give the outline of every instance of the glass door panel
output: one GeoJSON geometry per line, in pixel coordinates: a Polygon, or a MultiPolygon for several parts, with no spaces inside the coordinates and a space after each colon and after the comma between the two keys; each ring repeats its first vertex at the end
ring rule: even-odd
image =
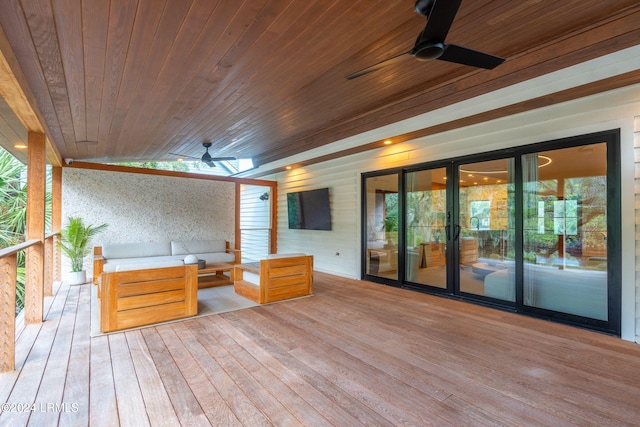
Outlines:
{"type": "Polygon", "coordinates": [[[446,183],[447,175],[446,168],[433,169],[407,173],[405,177],[406,199],[406,215],[405,219],[406,227],[405,276],[407,281],[446,289],[447,282],[446,246],[447,242],[445,229],[446,221],[447,197],[446,183]]]}
{"type": "Polygon", "coordinates": [[[524,252],[523,305],[601,320],[608,321],[607,287],[607,151],[606,143],[589,145],[522,155],[523,168],[524,252]]]}
{"type": "Polygon", "coordinates": [[[368,177],[365,182],[366,227],[365,274],[394,280],[398,280],[398,201],[398,173],[378,176],[368,177]]]}
{"type": "Polygon", "coordinates": [[[459,175],[459,218],[455,233],[459,235],[459,288],[461,292],[490,297],[515,302],[515,247],[514,196],[515,186],[513,177],[514,159],[508,158],[481,162],[461,164],[458,169],[459,175]]]}

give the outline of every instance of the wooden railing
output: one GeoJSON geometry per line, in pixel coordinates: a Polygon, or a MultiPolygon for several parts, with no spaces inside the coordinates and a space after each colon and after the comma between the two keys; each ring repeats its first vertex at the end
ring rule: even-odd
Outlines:
{"type": "MultiPolygon", "coordinates": [[[[44,257],[43,268],[44,282],[43,296],[52,296],[53,282],[60,280],[59,256],[57,252],[55,243],[58,237],[58,232],[45,236],[44,243],[36,239],[32,240],[0,250],[0,373],[15,370],[16,313],[16,297],[18,258],[19,252],[32,250],[44,244],[44,257]]],[[[26,265],[24,270],[29,271],[33,266],[26,265]]],[[[25,274],[25,281],[28,280],[29,274],[25,274]]]]}

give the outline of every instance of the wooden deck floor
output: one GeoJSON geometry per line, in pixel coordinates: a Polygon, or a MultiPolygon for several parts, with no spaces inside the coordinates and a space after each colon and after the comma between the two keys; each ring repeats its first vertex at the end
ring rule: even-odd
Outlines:
{"type": "Polygon", "coordinates": [[[212,425],[279,426],[470,425],[598,425],[640,425],[640,346],[613,337],[427,295],[315,273],[315,297],[253,308],[124,333],[90,338],[90,285],[70,287],[63,284],[48,302],[46,323],[27,327],[18,340],[17,371],[0,375],[0,403],[7,402],[0,417],[0,426],[105,425],[139,426],[212,425]]]}

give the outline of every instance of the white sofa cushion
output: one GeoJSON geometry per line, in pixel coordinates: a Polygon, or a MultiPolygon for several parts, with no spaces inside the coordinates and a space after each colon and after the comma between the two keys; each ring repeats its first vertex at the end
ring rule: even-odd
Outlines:
{"type": "Polygon", "coordinates": [[[169,242],[142,242],[140,243],[117,243],[119,244],[109,243],[103,244],[102,249],[102,256],[106,259],[131,258],[149,257],[168,256],[172,255],[171,252],[171,246],[169,242]]]}
{"type": "Polygon", "coordinates": [[[118,272],[135,270],[152,269],[183,266],[185,264],[180,261],[159,261],[157,262],[151,261],[147,262],[129,263],[121,264],[117,265],[116,270],[118,272]]]}
{"type": "Polygon", "coordinates": [[[267,259],[288,258],[291,257],[308,256],[306,254],[302,253],[289,253],[287,254],[269,254],[267,257],[267,259]]]}
{"type": "MultiPolygon", "coordinates": [[[[534,275],[535,281],[525,291],[524,304],[601,320],[606,320],[608,315],[607,300],[607,271],[573,269],[569,268],[563,269],[538,265],[527,265],[525,273],[534,275]]],[[[496,271],[485,276],[484,281],[484,296],[515,301],[514,289],[512,285],[515,281],[514,268],[510,268],[496,271]]]]}
{"type": "Polygon", "coordinates": [[[204,253],[226,253],[226,240],[202,240],[200,241],[171,241],[171,248],[170,250],[172,255],[187,255],[192,254],[196,255],[204,253]]]}
{"type": "Polygon", "coordinates": [[[103,267],[103,272],[111,272],[118,271],[118,266],[123,265],[129,265],[131,264],[136,265],[150,263],[173,263],[184,264],[183,260],[184,256],[168,256],[164,256],[154,257],[142,257],[126,258],[118,259],[120,258],[105,259],[103,267]]]}

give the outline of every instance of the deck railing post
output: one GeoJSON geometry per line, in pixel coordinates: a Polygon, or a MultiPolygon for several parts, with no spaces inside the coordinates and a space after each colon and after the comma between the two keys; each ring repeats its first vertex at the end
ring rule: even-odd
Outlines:
{"type": "Polygon", "coordinates": [[[45,160],[46,150],[44,133],[30,132],[28,134],[27,200],[26,230],[25,234],[26,240],[35,240],[39,242],[27,249],[25,264],[25,298],[24,319],[27,324],[43,322],[44,284],[44,255],[45,207],[46,167],[45,160]]]}
{"type": "Polygon", "coordinates": [[[15,370],[15,338],[16,294],[16,282],[17,254],[12,254],[0,259],[0,372],[6,372],[15,370]]]}

